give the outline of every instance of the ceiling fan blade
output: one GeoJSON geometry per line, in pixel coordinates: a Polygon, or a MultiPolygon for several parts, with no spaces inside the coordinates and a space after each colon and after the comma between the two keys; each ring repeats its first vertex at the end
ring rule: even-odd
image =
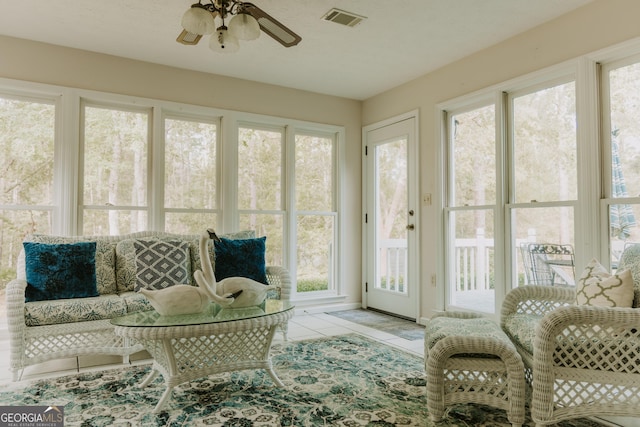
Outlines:
{"type": "MultiPolygon", "coordinates": [[[[192,33],[188,31],[183,29],[176,39],[176,41],[185,45],[195,45],[199,42],[202,37],[201,34],[192,33]]],[[[220,14],[216,11],[212,12],[206,9],[211,13],[214,19],[220,14]]]]}
{"type": "Polygon", "coordinates": [[[187,45],[196,45],[202,37],[202,35],[191,33],[185,30],[183,30],[178,36],[176,39],[177,42],[187,45]]]}
{"type": "Polygon", "coordinates": [[[243,2],[242,4],[245,11],[254,17],[259,23],[261,30],[277,41],[285,47],[291,47],[296,45],[301,41],[301,37],[258,7],[251,3],[247,2],[243,2]]]}

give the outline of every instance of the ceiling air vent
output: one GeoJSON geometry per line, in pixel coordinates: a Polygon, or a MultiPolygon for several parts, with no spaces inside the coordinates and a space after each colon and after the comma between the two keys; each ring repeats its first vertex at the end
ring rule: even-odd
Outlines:
{"type": "Polygon", "coordinates": [[[322,19],[328,21],[334,22],[340,24],[351,27],[358,25],[362,21],[366,19],[366,17],[362,16],[349,12],[334,8],[324,15],[322,19]]]}

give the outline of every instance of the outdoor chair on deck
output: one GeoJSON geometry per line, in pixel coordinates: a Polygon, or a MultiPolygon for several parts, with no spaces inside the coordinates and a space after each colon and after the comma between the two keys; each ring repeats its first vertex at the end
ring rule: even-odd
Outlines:
{"type": "Polygon", "coordinates": [[[574,264],[574,251],[572,245],[543,243],[529,243],[524,245],[527,251],[522,251],[523,261],[529,284],[544,285],[550,286],[557,285],[574,285],[575,281],[574,264]]]}

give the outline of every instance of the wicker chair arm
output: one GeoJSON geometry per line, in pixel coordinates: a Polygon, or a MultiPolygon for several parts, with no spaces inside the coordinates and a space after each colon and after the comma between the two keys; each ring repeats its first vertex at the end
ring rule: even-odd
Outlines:
{"type": "MultiPolygon", "coordinates": [[[[570,367],[588,366],[593,369],[617,370],[621,368],[619,359],[611,363],[613,355],[618,355],[625,349],[632,351],[636,357],[640,356],[640,310],[632,308],[620,308],[572,305],[559,308],[543,317],[537,328],[534,349],[536,363],[548,367],[555,363],[570,367]],[[566,361],[556,353],[566,352],[570,348],[571,354],[566,361]]],[[[640,373],[640,366],[636,368],[634,362],[633,369],[636,373],[640,373]]]]}
{"type": "Polygon", "coordinates": [[[278,287],[281,300],[288,301],[290,300],[291,292],[291,280],[290,275],[287,269],[283,267],[279,266],[267,266],[266,269],[267,280],[270,285],[274,285],[278,287]]]}
{"type": "Polygon", "coordinates": [[[527,285],[512,289],[505,297],[501,310],[501,320],[513,314],[529,314],[542,316],[555,309],[575,302],[575,289],[570,287],[562,287],[535,285],[527,285]]]}
{"type": "MultiPolygon", "coordinates": [[[[555,388],[558,381],[577,384],[616,384],[611,393],[627,388],[631,390],[636,387],[640,372],[640,367],[636,362],[640,356],[640,310],[631,308],[616,308],[585,306],[567,306],[558,308],[544,317],[537,328],[534,346],[532,416],[534,420],[555,420],[574,417],[568,412],[576,409],[557,409],[557,415],[554,411],[554,397],[558,392],[555,388]]],[[[575,400],[570,406],[581,406],[581,414],[609,413],[614,414],[617,408],[609,407],[609,397],[598,398],[594,397],[598,392],[594,392],[587,388],[581,388],[581,392],[572,393],[564,389],[558,399],[575,400]],[[592,398],[594,403],[589,403],[592,398]]],[[[625,413],[634,413],[633,404],[619,406],[618,410],[625,413]]]]}

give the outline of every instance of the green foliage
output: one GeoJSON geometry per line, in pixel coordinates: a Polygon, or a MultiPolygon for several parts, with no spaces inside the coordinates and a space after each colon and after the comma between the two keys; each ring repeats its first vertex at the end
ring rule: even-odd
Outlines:
{"type": "Polygon", "coordinates": [[[308,278],[306,279],[302,279],[297,281],[297,292],[303,293],[304,292],[310,292],[317,291],[328,290],[328,281],[324,278],[308,278]]]}

